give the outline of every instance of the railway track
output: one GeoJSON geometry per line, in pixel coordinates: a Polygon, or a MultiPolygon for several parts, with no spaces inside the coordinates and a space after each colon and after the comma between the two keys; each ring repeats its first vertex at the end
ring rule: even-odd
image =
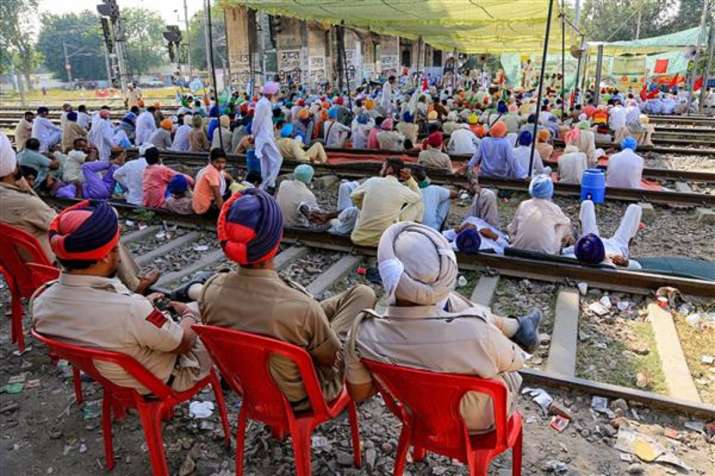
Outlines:
{"type": "MultiPolygon", "coordinates": [[[[646,202],[667,205],[698,206],[710,207],[715,205],[715,195],[688,192],[668,191],[656,191],[644,189],[633,189],[607,188],[606,195],[609,200],[615,200],[633,202],[646,202]]],[[[312,164],[317,174],[334,174],[342,178],[358,179],[377,174],[382,166],[381,161],[367,161],[346,163],[337,165],[325,164],[312,164]]],[[[165,163],[173,165],[179,164],[196,168],[204,166],[207,161],[207,155],[198,153],[183,153],[171,152],[162,154],[165,163]]],[[[501,190],[528,192],[528,181],[480,177],[479,181],[482,185],[495,187],[501,190]]],[[[452,175],[442,174],[437,171],[430,171],[430,177],[435,183],[451,185],[467,188],[469,184],[466,178],[452,175]]],[[[691,172],[683,174],[665,172],[660,178],[671,180],[681,179],[685,176],[692,181],[715,182],[715,174],[709,173],[691,172]]],[[[580,196],[580,186],[575,184],[565,184],[556,182],[555,187],[555,192],[560,195],[571,196],[580,196]]],[[[244,168],[245,157],[238,155],[229,155],[231,165],[238,168],[244,168]]],[[[284,160],[281,171],[285,173],[292,173],[293,169],[302,162],[288,160],[284,160]]]]}
{"type": "MultiPolygon", "coordinates": [[[[667,285],[677,287],[681,292],[701,296],[715,296],[715,283],[639,272],[618,271],[585,267],[573,263],[555,262],[545,266],[543,261],[514,256],[476,255],[458,254],[460,272],[473,278],[474,288],[459,290],[472,300],[488,305],[492,301],[498,280],[525,280],[553,283],[558,291],[575,289],[577,282],[587,283],[592,288],[629,293],[634,296],[649,296],[657,288],[667,285]]],[[[169,292],[187,282],[196,272],[230,267],[215,239],[215,218],[173,215],[159,210],[152,210],[154,216],[147,225],[123,236],[122,241],[139,255],[136,260],[141,266],[164,265],[176,260],[181,262],[162,275],[156,286],[158,291],[169,292]],[[160,235],[164,241],[155,241],[160,235]],[[193,254],[197,257],[187,260],[193,254]]],[[[370,265],[376,253],[375,248],[355,247],[348,238],[296,229],[285,229],[281,252],[275,258],[276,267],[280,273],[291,271],[299,273],[306,289],[317,297],[344,289],[356,280],[358,266],[370,265]]],[[[565,387],[589,394],[636,401],[648,406],[709,419],[715,417],[715,405],[577,377],[575,372],[552,365],[563,352],[563,333],[557,308],[547,327],[551,328],[551,347],[541,351],[548,354],[546,365],[522,370],[522,374],[529,385],[565,387]]],[[[147,217],[135,207],[121,203],[114,203],[121,216],[136,222],[147,217]]],[[[574,334],[568,338],[569,358],[576,359],[576,339],[574,334]]],[[[72,201],[49,199],[54,206],[68,206],[72,201]]]]}

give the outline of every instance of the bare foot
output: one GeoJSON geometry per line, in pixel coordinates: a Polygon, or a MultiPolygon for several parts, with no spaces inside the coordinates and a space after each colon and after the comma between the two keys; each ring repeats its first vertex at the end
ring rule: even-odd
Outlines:
{"type": "Polygon", "coordinates": [[[135,291],[138,294],[145,294],[154,283],[156,283],[160,276],[160,271],[153,271],[143,276],[140,276],[139,284],[135,291]]]}

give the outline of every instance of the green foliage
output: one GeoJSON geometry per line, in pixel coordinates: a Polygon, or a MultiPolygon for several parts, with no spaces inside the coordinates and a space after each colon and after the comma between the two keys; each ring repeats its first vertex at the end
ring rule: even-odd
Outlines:
{"type": "Polygon", "coordinates": [[[38,63],[38,56],[35,51],[32,36],[33,32],[32,21],[32,16],[39,6],[37,0],[0,0],[0,64],[8,65],[11,61],[23,74],[29,86],[29,76],[38,63]]]}
{"type": "MultiPolygon", "coordinates": [[[[103,46],[103,36],[99,16],[94,12],[88,10],[77,14],[66,14],[62,15],[46,14],[42,16],[41,24],[42,28],[38,38],[37,47],[44,57],[44,66],[58,78],[67,79],[64,63],[63,41],[67,44],[73,78],[85,80],[105,79],[105,62],[103,46]]],[[[161,16],[156,12],[141,8],[126,8],[121,11],[123,25],[127,42],[127,63],[128,73],[135,76],[146,73],[153,67],[160,66],[166,62],[165,45],[162,34],[165,28],[161,16]]]]}
{"type": "MultiPolygon", "coordinates": [[[[205,30],[204,14],[201,10],[190,19],[189,30],[192,63],[195,68],[207,70],[205,30]]],[[[227,60],[224,17],[223,10],[218,6],[214,6],[211,11],[212,19],[212,30],[214,57],[215,64],[217,68],[222,66],[227,60]]]]}
{"type": "Polygon", "coordinates": [[[37,47],[44,57],[44,65],[56,78],[67,79],[63,46],[63,41],[67,46],[67,50],[72,76],[76,80],[90,80],[105,76],[105,62],[102,44],[103,40],[100,23],[96,14],[88,10],[77,14],[66,14],[62,15],[44,14],[41,18],[42,29],[38,38],[37,47]]]}
{"type": "MultiPolygon", "coordinates": [[[[701,21],[702,12],[704,4],[704,0],[680,0],[677,13],[670,26],[673,32],[687,29],[699,26],[701,21]]],[[[709,24],[712,25],[715,21],[715,7],[711,2],[710,7],[710,15],[709,24]]]]}

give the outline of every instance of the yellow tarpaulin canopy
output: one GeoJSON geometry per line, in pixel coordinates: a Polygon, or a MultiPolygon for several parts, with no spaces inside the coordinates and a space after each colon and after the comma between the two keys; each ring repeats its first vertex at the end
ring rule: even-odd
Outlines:
{"type": "MultiPolygon", "coordinates": [[[[222,0],[223,5],[242,5],[274,15],[339,24],[370,30],[377,33],[415,39],[421,36],[426,43],[436,48],[447,51],[455,50],[465,53],[528,53],[542,50],[549,0],[317,0],[222,0]]],[[[560,22],[555,4],[550,39],[550,51],[561,47],[560,22]]],[[[567,49],[570,44],[567,26],[567,49]]]]}

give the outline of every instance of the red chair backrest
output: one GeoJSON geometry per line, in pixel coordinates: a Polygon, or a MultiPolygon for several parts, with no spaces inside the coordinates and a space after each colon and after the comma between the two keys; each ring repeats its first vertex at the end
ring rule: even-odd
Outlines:
{"type": "Polygon", "coordinates": [[[4,269],[7,275],[13,279],[18,290],[23,297],[30,297],[39,286],[52,279],[56,279],[60,271],[50,263],[40,246],[36,238],[23,230],[0,222],[0,264],[4,269]]]}
{"type": "Polygon", "coordinates": [[[136,360],[128,355],[117,352],[97,349],[79,345],[71,344],[43,335],[32,329],[31,332],[34,338],[40,341],[47,346],[54,357],[65,359],[84,372],[89,375],[103,386],[111,388],[113,392],[121,395],[134,392],[130,387],[121,387],[110,381],[99,372],[95,365],[95,361],[117,364],[145,387],[155,396],[159,398],[166,398],[173,395],[173,391],[136,360]]]}
{"type": "Polygon", "coordinates": [[[314,414],[318,416],[326,416],[328,412],[318,381],[317,375],[310,355],[303,349],[292,344],[268,337],[209,325],[194,325],[193,329],[201,339],[224,377],[234,389],[242,388],[244,395],[243,405],[248,405],[252,415],[265,423],[281,425],[287,423],[287,412],[290,405],[271,375],[269,364],[270,359],[273,355],[286,357],[295,363],[299,371],[314,414]]]}
{"type": "Polygon", "coordinates": [[[476,376],[433,372],[384,363],[366,359],[361,359],[376,380],[389,408],[408,419],[412,428],[413,444],[419,445],[419,441],[427,443],[419,446],[435,449],[440,449],[442,453],[454,457],[466,454],[469,449],[469,433],[460,412],[460,403],[466,392],[474,391],[488,395],[492,398],[495,420],[495,446],[507,446],[507,417],[506,413],[507,391],[505,384],[498,379],[482,379],[476,376]]]}

